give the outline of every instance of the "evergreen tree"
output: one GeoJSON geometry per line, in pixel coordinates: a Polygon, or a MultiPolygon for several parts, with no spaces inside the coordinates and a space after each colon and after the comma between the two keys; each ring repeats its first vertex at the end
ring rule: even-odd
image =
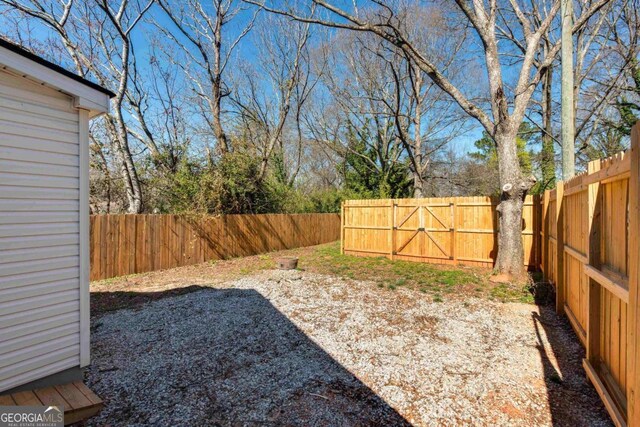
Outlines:
{"type": "Polygon", "coordinates": [[[358,198],[397,198],[408,197],[411,192],[411,181],[406,164],[399,162],[387,154],[387,150],[376,149],[370,129],[366,125],[358,133],[353,126],[348,126],[347,139],[348,148],[340,167],[344,180],[344,187],[347,192],[358,198]]]}
{"type": "Polygon", "coordinates": [[[640,102],[637,100],[640,99],[640,64],[637,58],[634,58],[630,65],[630,71],[631,81],[626,93],[626,95],[621,96],[615,104],[615,107],[620,117],[617,122],[611,121],[607,124],[624,135],[629,136],[631,132],[631,129],[640,118],[640,102]]]}
{"type": "MultiPolygon", "coordinates": [[[[498,194],[499,190],[499,175],[497,150],[495,142],[491,136],[485,131],[482,135],[481,139],[475,141],[474,145],[477,151],[470,152],[469,156],[477,167],[481,167],[484,172],[473,177],[474,182],[468,184],[476,189],[473,192],[479,195],[487,195],[498,194]]],[[[532,127],[529,123],[521,123],[516,141],[517,143],[517,152],[519,159],[521,170],[524,175],[531,175],[533,168],[533,152],[527,147],[536,141],[537,136],[537,130],[532,127]]],[[[530,192],[536,194],[536,185],[530,192]]]]}

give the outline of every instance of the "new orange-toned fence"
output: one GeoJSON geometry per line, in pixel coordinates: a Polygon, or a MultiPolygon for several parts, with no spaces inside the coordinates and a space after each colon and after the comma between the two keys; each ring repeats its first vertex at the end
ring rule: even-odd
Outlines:
{"type": "MultiPolygon", "coordinates": [[[[450,197],[444,198],[368,200],[349,200],[342,204],[342,249],[345,254],[383,256],[394,259],[444,264],[462,264],[489,267],[493,266],[497,252],[497,200],[489,197],[450,197]]],[[[540,259],[539,245],[540,205],[537,197],[528,196],[525,201],[522,226],[525,255],[524,263],[532,268],[538,268],[540,259]]]]}
{"type": "Polygon", "coordinates": [[[93,215],[90,220],[91,235],[90,239],[91,281],[130,274],[146,272],[205,262],[211,260],[253,255],[278,250],[314,245],[338,240],[340,236],[340,218],[338,214],[266,214],[260,215],[198,216],[168,215],[93,215]]]}
{"type": "Polygon", "coordinates": [[[640,174],[640,124],[633,128],[630,150],[608,159],[590,162],[587,172],[566,182],[559,182],[556,189],[546,192],[542,199],[542,268],[546,279],[555,284],[557,299],[556,308],[559,313],[565,313],[586,348],[586,357],[583,364],[588,376],[600,395],[616,425],[640,426],[640,315],[639,270],[640,174]]]}

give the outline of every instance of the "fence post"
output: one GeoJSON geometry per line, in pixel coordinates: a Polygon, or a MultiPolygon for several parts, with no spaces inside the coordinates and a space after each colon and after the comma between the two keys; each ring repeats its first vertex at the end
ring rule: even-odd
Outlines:
{"type": "MultiPolygon", "coordinates": [[[[588,311],[586,329],[586,359],[590,362],[592,366],[597,366],[597,360],[599,356],[600,334],[600,303],[601,287],[599,283],[587,276],[588,283],[587,290],[588,290],[587,301],[588,311]]],[[[601,265],[600,243],[601,239],[601,205],[599,201],[600,183],[597,181],[588,185],[588,230],[587,249],[586,253],[587,257],[587,265],[600,269],[601,265]]],[[[588,163],[588,176],[600,170],[600,161],[596,160],[588,163]]]]}
{"type": "Polygon", "coordinates": [[[549,202],[550,194],[550,190],[545,190],[543,194],[542,214],[541,241],[542,251],[541,268],[543,272],[543,279],[548,282],[549,278],[549,274],[548,270],[549,266],[548,257],[548,238],[549,234],[548,213],[549,202]]]}
{"type": "Polygon", "coordinates": [[[389,257],[392,261],[394,259],[395,243],[395,203],[394,199],[390,199],[390,203],[389,222],[390,222],[389,229],[389,253],[390,251],[389,257]]]}
{"type": "Polygon", "coordinates": [[[453,260],[455,265],[458,265],[457,252],[457,206],[456,199],[455,199],[451,203],[452,217],[452,233],[451,240],[452,238],[452,243],[451,247],[453,260]]]}
{"type": "Polygon", "coordinates": [[[640,426],[640,375],[638,364],[640,353],[640,345],[638,341],[640,337],[640,315],[639,311],[640,303],[640,253],[639,248],[640,244],[638,240],[640,228],[640,121],[632,128],[631,137],[631,146],[629,152],[630,160],[629,199],[629,227],[628,246],[629,284],[629,293],[627,337],[627,426],[640,426]]]}
{"type": "Polygon", "coordinates": [[[556,311],[559,315],[564,313],[565,295],[564,259],[564,211],[563,207],[564,195],[564,181],[558,181],[556,188],[556,212],[554,213],[556,216],[556,268],[556,311]]]}
{"type": "Polygon", "coordinates": [[[532,196],[533,201],[532,210],[533,229],[532,250],[535,254],[534,259],[534,269],[538,269],[541,268],[541,254],[542,250],[541,243],[541,230],[542,226],[541,217],[541,198],[539,194],[532,196]]]}
{"type": "Polygon", "coordinates": [[[341,226],[340,235],[340,253],[344,255],[345,249],[344,250],[345,224],[345,201],[341,201],[341,211],[340,222],[341,226]]]}

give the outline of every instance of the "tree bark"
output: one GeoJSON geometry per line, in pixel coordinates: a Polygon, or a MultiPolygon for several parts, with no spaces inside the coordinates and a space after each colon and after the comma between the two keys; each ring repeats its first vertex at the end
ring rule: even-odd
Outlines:
{"type": "Polygon", "coordinates": [[[424,197],[424,169],[422,151],[422,112],[421,97],[422,75],[420,68],[415,67],[414,73],[413,91],[415,98],[414,125],[414,148],[416,168],[416,172],[414,176],[414,198],[420,198],[424,197]]]}
{"type": "Polygon", "coordinates": [[[541,152],[542,186],[541,190],[555,187],[555,154],[553,137],[552,118],[553,111],[552,108],[552,86],[553,68],[550,66],[543,81],[542,117],[543,118],[542,147],[541,152]]]}
{"type": "Polygon", "coordinates": [[[572,27],[573,11],[573,0],[561,0],[562,9],[561,14],[562,23],[561,36],[562,47],[561,48],[561,97],[562,101],[561,105],[562,145],[562,176],[565,181],[571,178],[575,175],[575,124],[574,83],[573,54],[574,56],[572,27]]]}
{"type": "MultiPolygon", "coordinates": [[[[122,142],[122,132],[126,133],[126,129],[123,128],[122,122],[118,123],[116,117],[112,113],[105,115],[105,124],[111,141],[119,163],[120,170],[120,174],[122,178],[127,198],[127,213],[136,214],[142,212],[142,191],[132,155],[129,149],[127,139],[124,145],[122,142]]],[[[120,111],[120,120],[124,120],[120,111]]]]}
{"type": "Polygon", "coordinates": [[[229,152],[229,146],[227,136],[222,126],[221,113],[221,103],[223,95],[222,84],[221,56],[222,48],[222,28],[225,17],[219,4],[216,10],[216,22],[214,34],[214,57],[212,85],[212,107],[213,125],[216,138],[218,142],[218,152],[223,155],[229,152]]]}
{"type": "Polygon", "coordinates": [[[413,195],[414,198],[423,198],[424,196],[424,183],[422,179],[419,174],[414,172],[414,176],[413,195]]]}
{"type": "Polygon", "coordinates": [[[497,273],[518,278],[524,274],[524,253],[522,237],[523,221],[522,216],[524,201],[528,191],[535,182],[533,177],[526,178],[522,176],[518,158],[516,141],[518,126],[512,123],[499,128],[494,138],[497,145],[498,154],[501,160],[499,164],[500,184],[501,188],[500,201],[497,208],[499,232],[498,237],[498,245],[499,249],[496,261],[495,269],[497,273]]]}
{"type": "Polygon", "coordinates": [[[219,145],[217,147],[219,154],[223,155],[229,152],[229,145],[227,137],[222,124],[221,115],[221,98],[222,100],[221,82],[219,76],[215,81],[212,90],[212,101],[211,105],[212,111],[212,123],[215,135],[219,145]]]}
{"type": "Polygon", "coordinates": [[[117,149],[121,162],[121,172],[124,179],[128,202],[127,212],[131,214],[137,214],[142,212],[142,192],[140,183],[135,164],[129,146],[128,137],[128,133],[123,113],[123,105],[127,89],[127,85],[129,76],[129,65],[130,45],[128,37],[122,37],[122,43],[121,54],[122,68],[120,80],[116,96],[112,101],[112,106],[116,136],[115,140],[117,149]]]}

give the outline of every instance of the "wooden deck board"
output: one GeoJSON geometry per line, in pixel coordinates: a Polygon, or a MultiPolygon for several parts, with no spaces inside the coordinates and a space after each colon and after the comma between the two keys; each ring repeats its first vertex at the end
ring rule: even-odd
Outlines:
{"type": "Polygon", "coordinates": [[[83,394],[82,394],[74,384],[70,383],[71,384],[66,384],[55,386],[56,391],[66,400],[71,408],[79,408],[87,406],[91,406],[94,404],[83,394]]]}
{"type": "Polygon", "coordinates": [[[91,417],[97,414],[103,408],[103,401],[82,382],[79,381],[70,383],[26,391],[17,392],[10,395],[0,395],[0,405],[5,406],[17,405],[20,406],[38,406],[43,405],[64,406],[64,413],[65,425],[73,424],[91,417]]]}
{"type": "Polygon", "coordinates": [[[48,406],[60,406],[66,408],[71,406],[60,394],[60,393],[56,391],[55,387],[45,387],[47,388],[38,389],[34,390],[34,394],[39,398],[43,405],[48,406]]]}
{"type": "Polygon", "coordinates": [[[3,395],[5,396],[0,396],[0,406],[12,406],[16,405],[16,404],[11,395],[3,395]]]}
{"type": "Polygon", "coordinates": [[[83,383],[79,381],[77,381],[73,383],[81,393],[82,393],[94,404],[101,404],[103,403],[101,399],[89,388],[83,383]]]}

